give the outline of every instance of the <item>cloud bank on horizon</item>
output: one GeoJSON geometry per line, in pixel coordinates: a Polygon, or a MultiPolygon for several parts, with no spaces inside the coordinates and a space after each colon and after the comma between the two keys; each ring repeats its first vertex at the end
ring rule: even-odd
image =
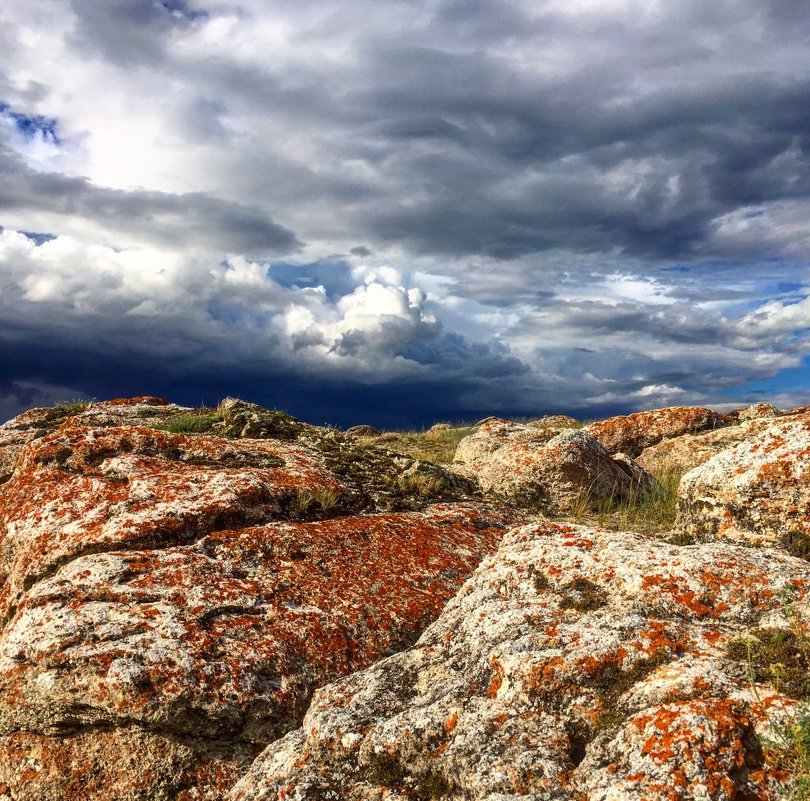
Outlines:
{"type": "Polygon", "coordinates": [[[562,411],[587,416],[683,403],[738,405],[763,398],[784,406],[808,401],[810,342],[810,5],[800,0],[601,0],[427,1],[270,0],[6,0],[0,13],[0,418],[58,399],[152,393],[195,404],[234,393],[316,422],[410,424],[489,413],[528,414],[562,411]]]}

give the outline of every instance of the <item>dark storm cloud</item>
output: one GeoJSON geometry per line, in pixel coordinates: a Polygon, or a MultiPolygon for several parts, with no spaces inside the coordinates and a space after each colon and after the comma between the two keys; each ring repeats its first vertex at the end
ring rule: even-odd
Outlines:
{"type": "Polygon", "coordinates": [[[4,211],[46,213],[83,218],[124,235],[130,234],[162,246],[191,246],[206,247],[218,252],[237,252],[258,256],[292,251],[301,246],[294,233],[275,222],[258,208],[225,201],[200,193],[173,194],[146,190],[117,190],[96,186],[84,179],[51,172],[39,172],[27,167],[0,142],[0,174],[4,175],[0,188],[0,216],[4,211]]]}
{"type": "MultiPolygon", "coordinates": [[[[519,4],[438,2],[406,21],[411,26],[398,34],[400,8],[371,11],[370,3],[326,3],[321,17],[306,6],[272,9],[287,25],[302,27],[299,42],[344,41],[358,56],[343,63],[306,58],[274,67],[215,56],[201,60],[174,61],[171,34],[204,19],[205,8],[136,0],[74,0],[76,40],[114,62],[167,60],[175,73],[191,84],[203,82],[234,107],[263,107],[292,127],[300,124],[317,139],[324,161],[336,167],[294,165],[280,158],[258,166],[256,181],[274,177],[274,193],[295,203],[315,192],[347,203],[345,224],[381,243],[403,245],[422,254],[475,255],[504,259],[561,248],[577,252],[617,252],[657,260],[727,254],[733,243],[712,241],[717,219],[739,208],[777,201],[810,199],[810,79],[806,70],[779,70],[775,53],[808,11],[791,2],[680,3],[642,19],[630,8],[592,7],[585,13],[563,13],[549,3],[523,7],[519,4]],[[349,176],[340,164],[356,160],[385,175],[385,187],[349,176]],[[542,65],[546,51],[555,52],[551,70],[533,67],[532,56],[542,65]],[[616,170],[632,177],[632,188],[616,178],[616,170]]],[[[222,135],[217,118],[226,109],[198,98],[185,114],[207,120],[222,135]]],[[[262,21],[271,9],[257,2],[239,8],[246,21],[262,21]]]]}
{"type": "Polygon", "coordinates": [[[0,240],[0,397],[44,397],[73,388],[92,395],[157,392],[191,404],[237,393],[320,421],[427,422],[438,417],[580,409],[589,414],[674,402],[726,401],[725,389],[798,366],[809,345],[810,93],[809,6],[789,0],[685,0],[677,3],[605,0],[432,0],[428,3],[333,0],[271,3],[267,0],[30,0],[9,0],[0,16],[0,226],[32,234],[0,240]],[[26,30],[40,20],[41,53],[32,50],[26,30]]]}
{"type": "MultiPolygon", "coordinates": [[[[51,319],[47,330],[36,324],[23,298],[8,298],[0,316],[0,397],[13,392],[18,398],[17,412],[34,402],[48,404],[65,397],[66,391],[37,392],[37,386],[71,387],[72,396],[102,398],[115,395],[158,394],[189,405],[213,404],[226,395],[235,395],[294,413],[311,421],[346,425],[366,421],[380,425],[427,425],[455,408],[458,416],[479,414],[461,399],[473,392],[480,396],[480,415],[504,402],[504,392],[491,381],[525,373],[528,367],[507,355],[434,328],[423,330],[406,355],[414,365],[424,364],[439,368],[434,371],[414,372],[401,376],[354,368],[351,382],[346,380],[347,369],[325,360],[307,368],[271,333],[242,329],[238,335],[204,314],[190,312],[184,318],[123,316],[99,312],[81,319],[54,305],[39,310],[51,319]]],[[[339,339],[338,356],[362,356],[395,346],[394,339],[381,343],[368,334],[350,331],[339,339]]],[[[519,393],[511,390],[507,401],[523,412],[519,393]]]]}
{"type": "MultiPolygon", "coordinates": [[[[784,82],[753,77],[715,83],[707,90],[663,90],[659,96],[615,103],[620,87],[601,84],[599,75],[588,86],[530,87],[519,79],[507,95],[500,87],[510,85],[504,66],[476,59],[410,52],[396,68],[419,78],[393,94],[374,96],[370,101],[389,120],[376,131],[388,168],[402,180],[403,202],[381,205],[371,217],[371,230],[386,241],[407,241],[421,251],[512,258],[532,252],[564,248],[580,253],[617,249],[627,255],[668,259],[699,256],[709,247],[715,219],[740,207],[810,197],[810,80],[784,82]],[[624,169],[633,177],[633,187],[615,185],[610,172],[624,169]],[[421,81],[440,87],[426,103],[415,90],[421,81]],[[420,202],[412,203],[407,191],[419,180],[420,202]],[[454,92],[466,76],[471,82],[454,92]]],[[[386,69],[380,62],[374,72],[386,69]]]]}

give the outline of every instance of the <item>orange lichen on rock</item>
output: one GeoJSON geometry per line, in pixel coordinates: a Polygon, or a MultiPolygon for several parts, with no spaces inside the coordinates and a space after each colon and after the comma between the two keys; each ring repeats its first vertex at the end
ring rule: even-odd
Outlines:
{"type": "Polygon", "coordinates": [[[672,407],[663,409],[640,412],[625,416],[609,418],[586,426],[584,430],[599,441],[611,453],[623,452],[635,456],[641,455],[642,450],[657,443],[683,434],[700,432],[725,426],[733,422],[733,417],[701,407],[672,407]]]}
{"type": "Polygon", "coordinates": [[[318,691],[299,731],[270,746],[231,793],[230,801],[282,798],[282,787],[303,801],[334,797],[351,801],[378,801],[382,784],[398,797],[430,797],[427,787],[462,787],[464,798],[479,801],[495,797],[552,797],[567,801],[596,798],[635,798],[653,801],[745,797],[777,800],[788,778],[764,760],[753,696],[744,677],[726,674],[723,644],[757,617],[778,612],[780,586],[810,577],[810,563],[721,543],[681,548],[630,534],[542,522],[510,530],[495,555],[487,558],[414,647],[318,691]],[[600,596],[599,603],[572,607],[563,602],[573,588],[600,596]],[[567,547],[571,539],[592,541],[587,549],[567,547]],[[545,577],[538,589],[537,570],[545,577]]]}
{"type": "Polygon", "coordinates": [[[629,457],[613,459],[593,437],[580,430],[537,429],[531,426],[500,420],[493,420],[484,424],[472,435],[462,440],[457,449],[454,460],[465,471],[476,478],[485,493],[517,503],[538,506],[549,513],[562,513],[583,502],[590,506],[604,499],[616,500],[653,487],[655,480],[629,457]]]}
{"type": "MultiPolygon", "coordinates": [[[[137,425],[93,425],[80,412],[23,446],[12,477],[0,489],[0,611],[4,624],[0,639],[0,744],[0,777],[15,799],[122,798],[219,799],[260,746],[298,725],[314,687],[370,664],[413,641],[437,615],[485,554],[494,551],[506,525],[503,517],[471,504],[431,505],[421,512],[356,515],[294,522],[284,518],[301,513],[300,498],[323,495],[339,501],[346,488],[317,449],[293,441],[171,434],[137,425]],[[95,749],[103,747],[110,765],[95,769],[95,749]],[[99,777],[74,790],[84,769],[99,777]],[[132,787],[124,787],[123,766],[129,758],[132,787]],[[60,772],[66,759],[75,773],[60,772]]],[[[140,413],[151,398],[103,405],[97,414],[119,409],[140,413]]]]}
{"type": "Polygon", "coordinates": [[[715,538],[766,544],[781,544],[797,556],[810,556],[810,422],[810,413],[772,419],[765,428],[736,446],[723,451],[688,473],[682,478],[678,494],[678,514],[676,525],[678,529],[702,540],[715,538]]]}

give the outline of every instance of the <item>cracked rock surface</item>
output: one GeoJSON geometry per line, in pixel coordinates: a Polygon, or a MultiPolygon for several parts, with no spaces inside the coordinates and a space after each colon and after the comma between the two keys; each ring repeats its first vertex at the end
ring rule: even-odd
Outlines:
{"type": "Polygon", "coordinates": [[[725,539],[749,542],[753,544],[780,544],[797,553],[810,557],[810,411],[770,421],[763,429],[731,448],[724,450],[683,476],[679,489],[677,527],[701,539],[725,539]]]}
{"type": "Polygon", "coordinates": [[[262,747],[300,723],[313,689],[410,644],[437,615],[485,554],[494,551],[506,525],[504,517],[473,504],[426,504],[418,511],[324,515],[324,505],[307,500],[327,496],[337,507],[352,487],[328,467],[328,457],[314,447],[286,439],[238,439],[170,433],[114,420],[100,424],[74,414],[21,448],[12,476],[0,488],[0,799],[219,799],[262,747]]]}
{"type": "MultiPolygon", "coordinates": [[[[300,729],[270,746],[228,797],[231,801],[411,799],[444,798],[494,801],[564,799],[776,798],[784,789],[785,773],[767,760],[760,743],[769,726],[746,680],[744,668],[729,670],[725,647],[734,638],[778,614],[784,583],[798,587],[797,608],[809,611],[810,564],[804,560],[723,543],[676,547],[629,534],[551,523],[537,523],[513,529],[412,648],[318,691],[300,729]]],[[[774,698],[774,687],[762,685],[757,691],[765,703],[774,698]]]]}
{"type": "Polygon", "coordinates": [[[791,726],[808,697],[810,594],[810,410],[782,412],[761,404],[726,416],[701,407],[654,410],[577,428],[575,420],[556,416],[524,424],[488,417],[460,442],[453,467],[434,464],[387,449],[397,436],[359,437],[315,426],[241,400],[227,398],[215,409],[194,410],[148,396],[33,410],[0,427],[0,801],[700,801],[770,801],[789,797],[793,776],[770,742],[777,726],[791,726]],[[590,503],[656,498],[662,487],[649,472],[674,466],[687,471],[678,490],[678,525],[654,537],[546,519],[590,503]]]}
{"type": "Polygon", "coordinates": [[[643,450],[664,440],[688,433],[692,434],[721,427],[732,423],[735,418],[703,407],[672,407],[670,408],[639,412],[625,416],[614,417],[585,426],[583,430],[595,437],[610,453],[623,452],[635,457],[639,455],[643,450]]]}

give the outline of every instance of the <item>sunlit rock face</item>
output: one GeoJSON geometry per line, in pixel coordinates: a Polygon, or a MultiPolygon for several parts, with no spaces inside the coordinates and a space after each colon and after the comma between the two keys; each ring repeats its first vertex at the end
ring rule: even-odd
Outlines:
{"type": "Polygon", "coordinates": [[[637,458],[638,463],[650,472],[657,473],[672,471],[686,473],[726,449],[732,447],[766,429],[774,420],[767,418],[754,418],[735,424],[694,434],[689,433],[677,435],[645,448],[637,458]]]}
{"type": "Polygon", "coordinates": [[[739,410],[732,414],[740,421],[746,421],[748,420],[772,418],[781,415],[781,411],[771,404],[765,402],[752,404],[739,410]]]}
{"type": "Polygon", "coordinates": [[[723,539],[762,543],[778,543],[801,555],[810,556],[810,411],[770,421],[762,430],[731,448],[726,449],[682,477],[679,491],[677,527],[701,539],[723,539]]]}
{"type": "Polygon", "coordinates": [[[61,404],[51,408],[38,408],[30,410],[12,420],[0,425],[0,483],[10,479],[23,445],[54,430],[69,418],[78,417],[88,424],[96,426],[148,424],[163,421],[174,414],[189,410],[160,398],[147,396],[115,400],[97,403],[78,402],[61,404]]]}
{"type": "Polygon", "coordinates": [[[485,495],[539,508],[548,513],[557,514],[569,511],[577,504],[592,505],[604,500],[625,498],[636,492],[652,487],[653,479],[627,455],[615,460],[593,437],[581,430],[519,424],[495,418],[485,422],[471,435],[460,442],[454,460],[470,475],[475,477],[485,495]]]}
{"type": "Polygon", "coordinates": [[[116,414],[101,423],[78,413],[21,447],[12,476],[0,488],[0,620],[0,792],[14,799],[69,799],[221,798],[262,747],[299,724],[313,689],[409,645],[437,615],[485,554],[494,551],[506,525],[503,517],[471,504],[424,504],[422,511],[325,515],[330,503],[337,511],[352,487],[327,466],[327,458],[314,447],[284,439],[228,439],[211,435],[174,434],[124,422],[116,414]]]}
{"type": "Polygon", "coordinates": [[[621,452],[637,457],[645,448],[667,439],[688,433],[696,433],[721,427],[733,422],[733,417],[701,407],[673,407],[631,414],[626,416],[609,418],[586,426],[583,430],[595,437],[610,453],[621,452]]]}
{"type": "MultiPolygon", "coordinates": [[[[767,734],[769,723],[740,663],[729,665],[728,642],[764,622],[778,620],[783,585],[796,587],[795,609],[809,612],[810,563],[790,556],[719,543],[682,547],[667,545],[632,534],[545,522],[512,529],[494,555],[487,557],[415,647],[317,691],[301,728],[270,746],[232,792],[231,801],[440,798],[477,799],[568,799],[777,798],[784,789],[785,774],[763,751],[759,737],[767,734]]],[[[762,685],[756,691],[766,704],[775,698],[774,687],[762,685]]]]}
{"type": "Polygon", "coordinates": [[[578,429],[570,419],[547,418],[524,424],[488,417],[460,442],[453,467],[432,464],[388,449],[397,438],[346,435],[232,398],[212,410],[195,410],[146,397],[32,410],[0,428],[0,801],[291,801],[539,801],[661,801],[784,798],[794,778],[768,742],[776,726],[790,726],[809,691],[810,654],[800,648],[810,617],[810,411],[757,409],[727,417],[702,409],[655,410],[578,429]],[[662,490],[651,473],[688,468],[678,491],[678,520],[654,537],[548,520],[543,514],[588,516],[594,503],[643,502],[662,490]]]}

